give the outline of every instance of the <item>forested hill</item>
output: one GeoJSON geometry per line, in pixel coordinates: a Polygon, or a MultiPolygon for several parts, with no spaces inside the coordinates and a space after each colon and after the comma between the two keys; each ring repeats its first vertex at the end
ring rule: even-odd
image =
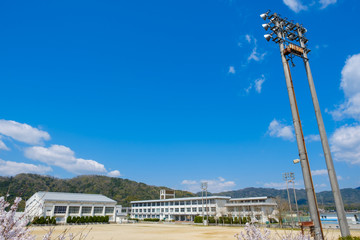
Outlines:
{"type": "MultiPolygon", "coordinates": [[[[33,174],[20,174],[13,177],[0,177],[0,196],[5,196],[8,192],[10,202],[15,196],[19,196],[26,200],[36,192],[43,191],[84,193],[101,194],[115,200],[120,204],[124,206],[129,206],[130,201],[136,200],[159,199],[159,195],[160,189],[169,189],[165,187],[150,186],[146,184],[120,178],[113,178],[105,176],[85,175],[69,179],[60,179],[52,177],[33,174]]],[[[208,195],[215,195],[230,196],[234,198],[265,196],[287,198],[287,194],[286,190],[281,190],[270,188],[247,188],[239,190],[210,194],[208,195]]],[[[347,188],[341,190],[344,203],[347,209],[360,209],[360,188],[353,189],[347,188]]],[[[331,191],[324,191],[317,193],[318,202],[320,207],[330,207],[334,206],[333,196],[331,191]]],[[[307,203],[305,189],[296,190],[297,199],[299,204],[305,206],[307,203]]],[[[186,197],[195,196],[195,194],[189,192],[177,190],[176,197],[186,197]]],[[[293,200],[293,190],[289,188],[292,200],[293,200]]]]}
{"type": "MultiPolygon", "coordinates": [[[[153,186],[121,178],[113,178],[105,176],[84,175],[69,179],[60,179],[48,176],[44,176],[33,174],[20,174],[13,177],[0,177],[0,196],[4,196],[9,192],[9,200],[12,200],[15,196],[19,196],[26,200],[36,192],[41,191],[65,192],[80,193],[102,194],[110,198],[115,200],[120,204],[124,206],[129,206],[130,201],[136,200],[155,199],[159,199],[160,189],[168,189],[170,188],[153,186]]],[[[182,197],[195,196],[195,194],[180,190],[176,192],[176,197],[182,197]]]]}

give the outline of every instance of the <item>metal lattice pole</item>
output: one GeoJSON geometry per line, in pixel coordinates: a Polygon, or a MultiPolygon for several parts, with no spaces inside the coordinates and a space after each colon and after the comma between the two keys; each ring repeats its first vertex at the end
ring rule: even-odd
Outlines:
{"type": "MultiPolygon", "coordinates": [[[[275,42],[279,44],[280,51],[284,72],[288,92],[294,127],[298,147],[304,182],[311,217],[314,224],[315,240],[320,240],[324,239],[317,203],[315,192],[313,184],[307,152],[299,114],[294,90],[289,65],[285,55],[287,52],[285,48],[285,43],[289,42],[285,38],[293,39],[293,32],[288,33],[285,28],[289,27],[289,31],[293,24],[285,19],[280,18],[278,14],[275,13],[268,17],[269,11],[265,14],[260,15],[264,20],[268,18],[270,19],[270,23],[262,25],[266,30],[269,28],[274,32],[264,36],[268,41],[273,38],[274,43],[275,42]],[[272,37],[275,33],[275,38],[272,37]]],[[[294,44],[294,49],[299,51],[304,49],[297,49],[294,44]]]]}

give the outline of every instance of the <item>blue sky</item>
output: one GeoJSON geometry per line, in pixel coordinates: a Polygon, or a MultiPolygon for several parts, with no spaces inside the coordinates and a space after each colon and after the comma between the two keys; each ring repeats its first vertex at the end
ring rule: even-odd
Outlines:
{"type": "MultiPolygon", "coordinates": [[[[209,190],[215,192],[251,187],[268,187],[283,188],[282,172],[295,172],[298,189],[303,187],[300,165],[293,165],[292,160],[299,157],[293,131],[291,115],[278,46],[264,39],[265,30],[260,26],[265,22],[258,16],[269,9],[304,25],[308,30],[309,47],[311,51],[309,58],[341,188],[360,186],[360,62],[359,33],[356,29],[360,2],[356,0],[315,0],[239,1],[235,0],[165,1],[1,1],[0,6],[0,77],[1,81],[0,152],[0,175],[7,176],[23,172],[30,172],[68,178],[82,174],[101,174],[196,192],[200,190],[200,181],[209,181],[209,190]]],[[[328,190],[330,187],[303,63],[297,58],[292,73],[316,191],[328,190]]]]}

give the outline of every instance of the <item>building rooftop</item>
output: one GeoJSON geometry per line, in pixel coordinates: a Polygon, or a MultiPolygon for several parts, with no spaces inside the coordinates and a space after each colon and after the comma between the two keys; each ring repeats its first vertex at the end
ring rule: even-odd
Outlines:
{"type": "Polygon", "coordinates": [[[266,196],[261,196],[263,197],[255,197],[239,198],[231,198],[230,201],[237,201],[241,200],[239,201],[243,200],[245,201],[248,200],[265,200],[270,198],[266,196]]]}
{"type": "MultiPolygon", "coordinates": [[[[152,202],[158,202],[175,201],[182,201],[197,200],[201,200],[202,198],[203,197],[187,197],[183,198],[177,198],[161,199],[151,200],[147,200],[131,201],[131,203],[135,203],[152,202]]],[[[217,199],[228,200],[232,197],[224,196],[208,196],[207,199],[217,199]]],[[[203,199],[206,199],[205,195],[203,198],[203,199]]]]}
{"type": "Polygon", "coordinates": [[[109,198],[103,195],[99,194],[95,194],[75,193],[55,192],[38,192],[33,195],[38,195],[39,198],[45,201],[64,201],[85,202],[100,202],[113,203],[117,203],[116,201],[109,198]]]}

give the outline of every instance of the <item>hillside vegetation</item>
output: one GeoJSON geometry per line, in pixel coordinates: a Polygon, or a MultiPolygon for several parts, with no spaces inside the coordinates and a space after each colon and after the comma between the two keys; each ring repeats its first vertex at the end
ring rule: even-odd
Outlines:
{"type": "MultiPolygon", "coordinates": [[[[38,191],[61,192],[83,193],[98,194],[102,194],[110,198],[115,200],[120,204],[124,206],[129,206],[130,201],[136,200],[153,199],[159,199],[160,189],[168,189],[170,188],[153,186],[121,178],[113,178],[105,176],[89,175],[84,175],[69,179],[60,179],[48,176],[44,176],[33,174],[20,174],[13,177],[0,177],[0,196],[5,196],[8,192],[10,201],[16,196],[19,196],[26,200],[38,191]]],[[[196,196],[192,193],[180,190],[175,192],[177,197],[183,197],[196,196]]]]}
{"type": "MultiPolygon", "coordinates": [[[[4,196],[8,193],[10,202],[17,196],[21,197],[25,200],[32,196],[36,192],[41,191],[64,192],[102,194],[110,198],[115,200],[120,204],[124,206],[129,206],[130,201],[152,199],[159,199],[159,195],[160,189],[170,189],[165,187],[152,186],[142,183],[120,178],[113,178],[105,176],[89,175],[84,175],[68,179],[60,179],[52,177],[33,174],[20,174],[13,177],[0,177],[0,196],[4,196]]],[[[287,199],[287,194],[286,190],[281,190],[270,188],[247,188],[239,190],[216,193],[209,193],[209,196],[213,195],[230,196],[234,198],[263,196],[276,197],[287,199]]],[[[360,209],[360,188],[353,189],[347,188],[341,190],[346,209],[360,209]]],[[[331,191],[325,191],[317,193],[319,208],[334,209],[334,204],[333,196],[331,191]]],[[[296,190],[297,199],[300,206],[306,207],[307,202],[306,197],[306,193],[304,189],[296,190]]],[[[186,197],[197,196],[190,192],[176,190],[176,197],[186,197]]],[[[293,190],[289,188],[292,201],[294,200],[293,195],[293,190]]]]}

